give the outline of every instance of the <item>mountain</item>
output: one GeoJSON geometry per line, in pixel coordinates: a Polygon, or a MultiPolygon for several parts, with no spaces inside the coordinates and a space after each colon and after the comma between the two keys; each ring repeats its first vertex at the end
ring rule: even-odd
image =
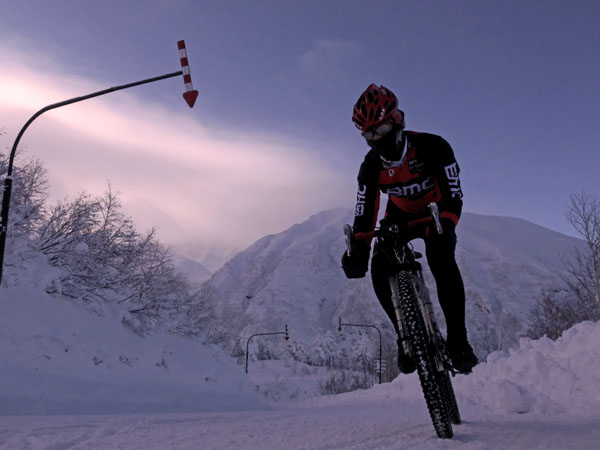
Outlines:
{"type": "MultiPolygon", "coordinates": [[[[378,325],[387,336],[391,334],[391,327],[372,290],[370,277],[358,280],[346,280],[340,267],[340,259],[345,247],[342,232],[343,223],[352,223],[352,213],[343,208],[319,213],[279,234],[264,237],[230,260],[202,286],[202,296],[214,309],[214,319],[210,326],[212,339],[234,355],[243,355],[247,338],[256,333],[281,331],[287,323],[294,341],[309,347],[314,344],[315,338],[335,332],[340,317],[346,323],[378,325]]],[[[477,353],[481,355],[513,345],[527,330],[526,320],[541,289],[552,284],[563,273],[561,254],[580,244],[578,240],[520,219],[464,213],[458,228],[457,260],[462,271],[467,295],[467,325],[477,353]]],[[[278,353],[277,342],[269,343],[264,339],[263,351],[278,353]]],[[[428,286],[434,287],[433,278],[426,267],[425,274],[428,286]]],[[[423,250],[422,241],[415,241],[415,248],[423,250]]],[[[443,328],[442,316],[438,306],[437,315],[443,328]]],[[[437,307],[435,289],[430,289],[437,307]]]]}
{"type": "Polygon", "coordinates": [[[192,287],[198,288],[202,283],[210,278],[211,272],[202,264],[194,260],[178,254],[173,254],[172,260],[177,271],[186,277],[192,287]]]}
{"type": "MultiPolygon", "coordinates": [[[[505,349],[515,344],[527,327],[527,317],[542,289],[556,287],[565,273],[563,259],[575,248],[582,248],[583,244],[581,240],[550,230],[522,219],[496,216],[487,216],[465,213],[461,219],[458,229],[457,261],[464,277],[467,300],[467,318],[471,334],[476,337],[477,347],[486,351],[505,349]]],[[[431,287],[434,280],[429,277],[428,282],[431,287]]]]}
{"type": "Polygon", "coordinates": [[[212,273],[219,269],[224,263],[240,251],[239,247],[233,244],[229,245],[222,242],[200,242],[193,240],[181,242],[177,244],[173,244],[172,248],[175,253],[183,257],[199,263],[207,270],[212,273]]]}

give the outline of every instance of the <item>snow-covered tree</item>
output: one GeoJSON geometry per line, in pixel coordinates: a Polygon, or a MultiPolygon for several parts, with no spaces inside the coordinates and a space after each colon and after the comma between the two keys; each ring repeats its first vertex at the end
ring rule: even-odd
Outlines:
{"type": "Polygon", "coordinates": [[[142,335],[168,317],[180,306],[189,304],[191,300],[190,289],[184,277],[176,273],[169,251],[157,241],[154,230],[143,235],[136,231],[133,221],[121,212],[121,206],[118,196],[109,185],[103,196],[95,198],[87,194],[81,194],[72,201],[61,202],[51,208],[43,225],[37,233],[39,249],[48,256],[51,264],[63,269],[64,275],[48,287],[50,291],[91,302],[110,301],[128,306],[128,314],[123,322],[142,335]]]}
{"type": "Polygon", "coordinates": [[[367,333],[363,332],[360,332],[352,347],[351,354],[352,369],[364,372],[373,372],[373,363],[375,359],[379,354],[378,349],[370,339],[367,333]]]}
{"type": "Polygon", "coordinates": [[[563,331],[582,321],[589,320],[595,321],[600,320],[600,199],[583,191],[581,193],[572,195],[566,214],[566,218],[583,240],[585,246],[573,248],[571,252],[565,256],[563,261],[568,274],[558,286],[543,290],[538,299],[537,304],[530,317],[531,327],[529,335],[534,338],[546,335],[553,339],[559,338],[563,331]]]}
{"type": "Polygon", "coordinates": [[[329,330],[328,332],[318,335],[315,339],[313,345],[311,359],[311,363],[315,365],[324,365],[330,367],[334,367],[337,358],[339,358],[339,350],[335,334],[329,330]]]}
{"type": "Polygon", "coordinates": [[[583,191],[581,193],[573,195],[566,214],[567,219],[585,242],[585,249],[574,249],[572,258],[567,261],[567,268],[571,277],[569,285],[572,291],[576,293],[579,298],[584,298],[594,302],[598,311],[600,311],[600,199],[583,191]]]}
{"type": "MultiPolygon", "coordinates": [[[[95,197],[83,192],[71,200],[65,200],[52,206],[46,206],[47,172],[39,159],[23,159],[22,153],[17,155],[13,169],[13,184],[9,222],[9,243],[26,242],[25,249],[38,251],[47,256],[49,263],[59,269],[46,288],[49,293],[63,295],[82,302],[90,309],[103,315],[103,304],[112,303],[125,307],[123,322],[139,334],[145,334],[159,325],[168,323],[172,330],[184,334],[197,334],[202,316],[194,306],[196,300],[185,277],[176,272],[169,250],[158,241],[154,229],[145,234],[138,233],[132,220],[122,212],[119,197],[109,185],[103,195],[95,197]]],[[[0,175],[6,175],[8,167],[8,156],[0,153],[0,175]]]]}
{"type": "MultiPolygon", "coordinates": [[[[16,157],[13,166],[12,176],[13,178],[10,205],[8,232],[10,236],[27,236],[35,227],[39,225],[44,213],[44,207],[47,195],[48,182],[45,168],[40,160],[35,158],[26,159],[20,152],[16,157]]],[[[0,154],[0,179],[4,179],[8,172],[9,158],[9,152],[0,154]]]]}

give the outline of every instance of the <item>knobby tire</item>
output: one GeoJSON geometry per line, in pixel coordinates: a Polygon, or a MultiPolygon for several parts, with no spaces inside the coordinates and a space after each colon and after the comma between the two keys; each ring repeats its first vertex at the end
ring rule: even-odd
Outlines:
{"type": "Polygon", "coordinates": [[[402,313],[406,330],[415,361],[420,382],[428,409],[435,431],[439,438],[453,438],[453,433],[450,414],[447,409],[447,403],[444,399],[448,397],[448,391],[444,392],[439,384],[440,378],[437,370],[433,351],[419,304],[411,273],[402,271],[394,277],[396,286],[391,286],[396,290],[402,313]]]}
{"type": "Polygon", "coordinates": [[[447,370],[442,372],[438,372],[438,382],[446,409],[450,417],[451,424],[459,425],[462,421],[460,413],[456,399],[455,393],[452,385],[450,376],[447,370]]]}

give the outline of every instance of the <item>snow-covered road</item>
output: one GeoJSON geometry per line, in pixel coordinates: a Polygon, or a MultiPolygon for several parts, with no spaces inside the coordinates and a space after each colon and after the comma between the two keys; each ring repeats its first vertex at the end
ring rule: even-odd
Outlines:
{"type": "Polygon", "coordinates": [[[348,405],[297,407],[269,411],[151,415],[134,415],[15,417],[2,417],[0,424],[0,447],[4,450],[42,449],[49,450],[84,449],[266,449],[470,449],[557,449],[597,449],[600,441],[600,418],[525,414],[496,415],[474,406],[463,408],[464,424],[455,427],[455,437],[451,440],[441,440],[436,437],[424,407],[420,405],[395,405],[387,403],[382,405],[367,403],[348,405]]]}

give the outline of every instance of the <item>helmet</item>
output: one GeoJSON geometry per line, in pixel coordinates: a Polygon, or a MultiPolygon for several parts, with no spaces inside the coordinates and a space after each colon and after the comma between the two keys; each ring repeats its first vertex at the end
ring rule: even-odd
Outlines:
{"type": "Polygon", "coordinates": [[[402,111],[398,110],[398,101],[394,93],[382,85],[378,86],[372,83],[361,95],[354,106],[352,120],[356,127],[363,133],[373,127],[381,124],[391,118],[396,123],[404,125],[404,115],[402,111]]]}

